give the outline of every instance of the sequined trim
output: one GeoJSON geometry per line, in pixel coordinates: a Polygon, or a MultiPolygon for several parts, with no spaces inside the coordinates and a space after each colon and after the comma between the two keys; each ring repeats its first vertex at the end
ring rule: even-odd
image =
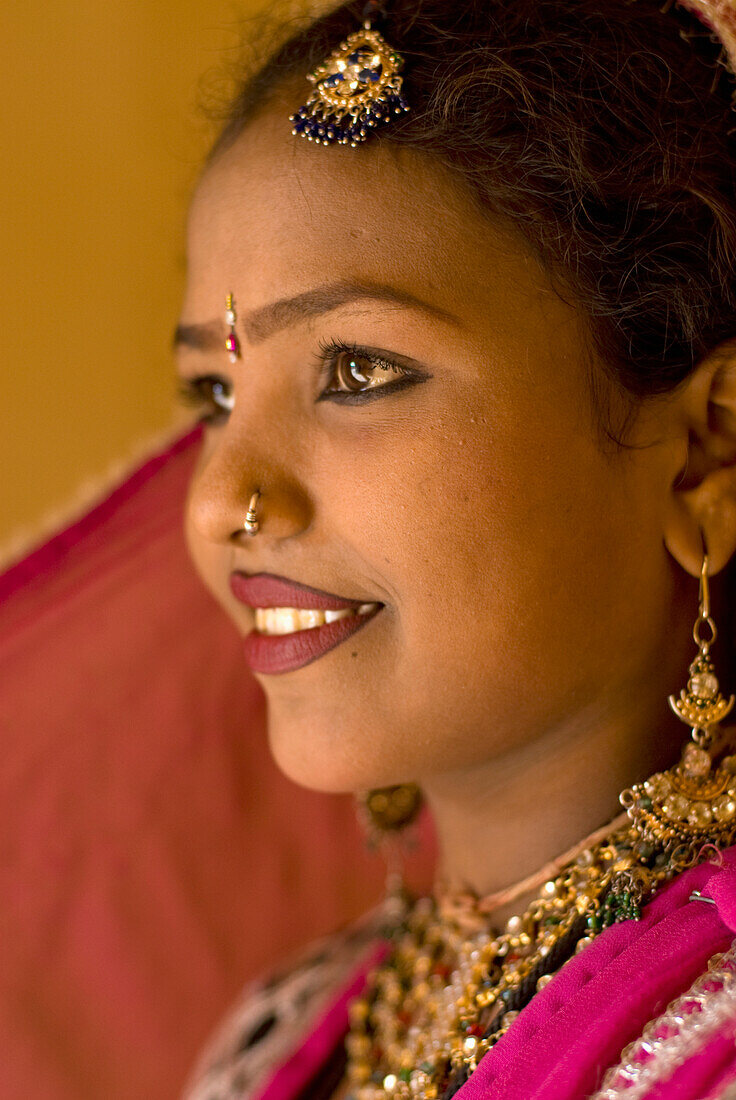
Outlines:
{"type": "Polygon", "coordinates": [[[620,1062],[606,1073],[601,1088],[589,1100],[641,1100],[652,1088],[668,1079],[686,1061],[698,1053],[719,1032],[732,1027],[736,1038],[736,942],[727,952],[715,955],[709,962],[707,971],[698,978],[688,990],[669,1005],[664,1013],[646,1025],[640,1038],[627,1046],[622,1053],[620,1062]]]}

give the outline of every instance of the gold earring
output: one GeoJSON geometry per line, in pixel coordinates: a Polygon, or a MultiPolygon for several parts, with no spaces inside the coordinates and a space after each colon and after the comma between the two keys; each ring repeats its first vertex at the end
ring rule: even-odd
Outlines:
{"type": "Polygon", "coordinates": [[[372,789],[361,793],[357,797],[363,823],[370,840],[375,842],[387,834],[398,832],[410,825],[417,817],[422,805],[422,797],[420,789],[414,784],[402,784],[383,788],[372,789]]]}
{"type": "Polygon", "coordinates": [[[679,764],[623,792],[620,799],[643,843],[662,848],[683,867],[696,862],[704,845],[712,844],[719,848],[730,846],[736,837],[736,756],[731,755],[717,726],[733,709],[735,697],[726,698],[721,692],[710,653],[718,632],[711,614],[708,574],[708,554],[704,552],[700,581],[698,616],[692,631],[698,652],[689,669],[687,684],[678,697],[669,696],[670,706],[680,719],[691,727],[691,739],[684,748],[679,764]]]}
{"type": "Polygon", "coordinates": [[[402,784],[368,790],[356,795],[358,817],[365,833],[369,849],[380,852],[386,864],[385,915],[390,924],[394,924],[401,921],[406,912],[407,894],[404,884],[403,868],[407,852],[417,846],[418,841],[409,828],[417,818],[423,805],[423,797],[419,787],[414,784],[402,784]]]}
{"type": "Polygon", "coordinates": [[[258,532],[260,528],[260,523],[258,519],[256,510],[261,496],[260,491],[256,491],[252,494],[243,526],[247,534],[254,537],[258,532]]]}

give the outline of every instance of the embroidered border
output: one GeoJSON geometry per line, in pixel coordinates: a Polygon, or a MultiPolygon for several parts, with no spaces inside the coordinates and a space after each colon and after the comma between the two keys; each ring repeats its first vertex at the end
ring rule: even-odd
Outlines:
{"type": "Polygon", "coordinates": [[[719,1031],[732,1028],[736,1038],[736,942],[727,952],[715,955],[709,961],[707,971],[697,978],[687,991],[668,1005],[664,1013],[647,1024],[641,1036],[624,1049],[619,1063],[607,1071],[600,1089],[589,1100],[641,1100],[655,1086],[665,1081],[688,1059],[700,1051],[719,1031]]]}

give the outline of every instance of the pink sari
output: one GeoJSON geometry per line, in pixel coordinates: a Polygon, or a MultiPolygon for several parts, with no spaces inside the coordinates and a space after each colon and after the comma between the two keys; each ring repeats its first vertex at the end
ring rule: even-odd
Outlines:
{"type": "MultiPolygon", "coordinates": [[[[713,956],[730,950],[736,934],[736,847],[724,853],[718,864],[708,862],[681,875],[645,907],[641,922],[630,921],[608,928],[578,955],[574,956],[530,1003],[457,1094],[458,1100],[581,1100],[596,1093],[606,1070],[618,1062],[622,1052],[672,1000],[687,994],[678,1006],[677,1024],[667,1018],[651,1043],[638,1051],[641,1065],[646,1065],[650,1084],[644,1092],[623,1074],[612,1096],[625,1095],[653,1100],[716,1100],[736,1078],[736,980],[717,997],[713,992],[719,984],[715,978],[685,993],[706,970],[713,956]],[[698,1025],[686,1028],[696,1013],[698,1025]]],[[[257,1094],[259,1100],[291,1100],[302,1092],[317,1069],[347,1031],[347,1001],[361,989],[376,952],[350,975],[309,1036],[274,1072],[257,1094]]],[[[736,971],[736,957],[727,956],[723,965],[736,971]]]]}

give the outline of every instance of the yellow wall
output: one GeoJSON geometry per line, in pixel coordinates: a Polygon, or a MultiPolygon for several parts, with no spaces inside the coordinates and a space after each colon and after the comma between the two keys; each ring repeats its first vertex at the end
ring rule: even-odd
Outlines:
{"type": "Polygon", "coordinates": [[[183,274],[183,225],[187,196],[212,130],[197,108],[201,74],[218,70],[238,55],[241,15],[263,5],[259,0],[110,0],[4,1],[0,6],[0,126],[2,130],[0,193],[3,282],[0,297],[0,337],[2,381],[0,448],[0,556],[7,560],[81,504],[117,465],[149,447],[153,438],[173,425],[173,369],[169,345],[179,303],[183,274]]]}

